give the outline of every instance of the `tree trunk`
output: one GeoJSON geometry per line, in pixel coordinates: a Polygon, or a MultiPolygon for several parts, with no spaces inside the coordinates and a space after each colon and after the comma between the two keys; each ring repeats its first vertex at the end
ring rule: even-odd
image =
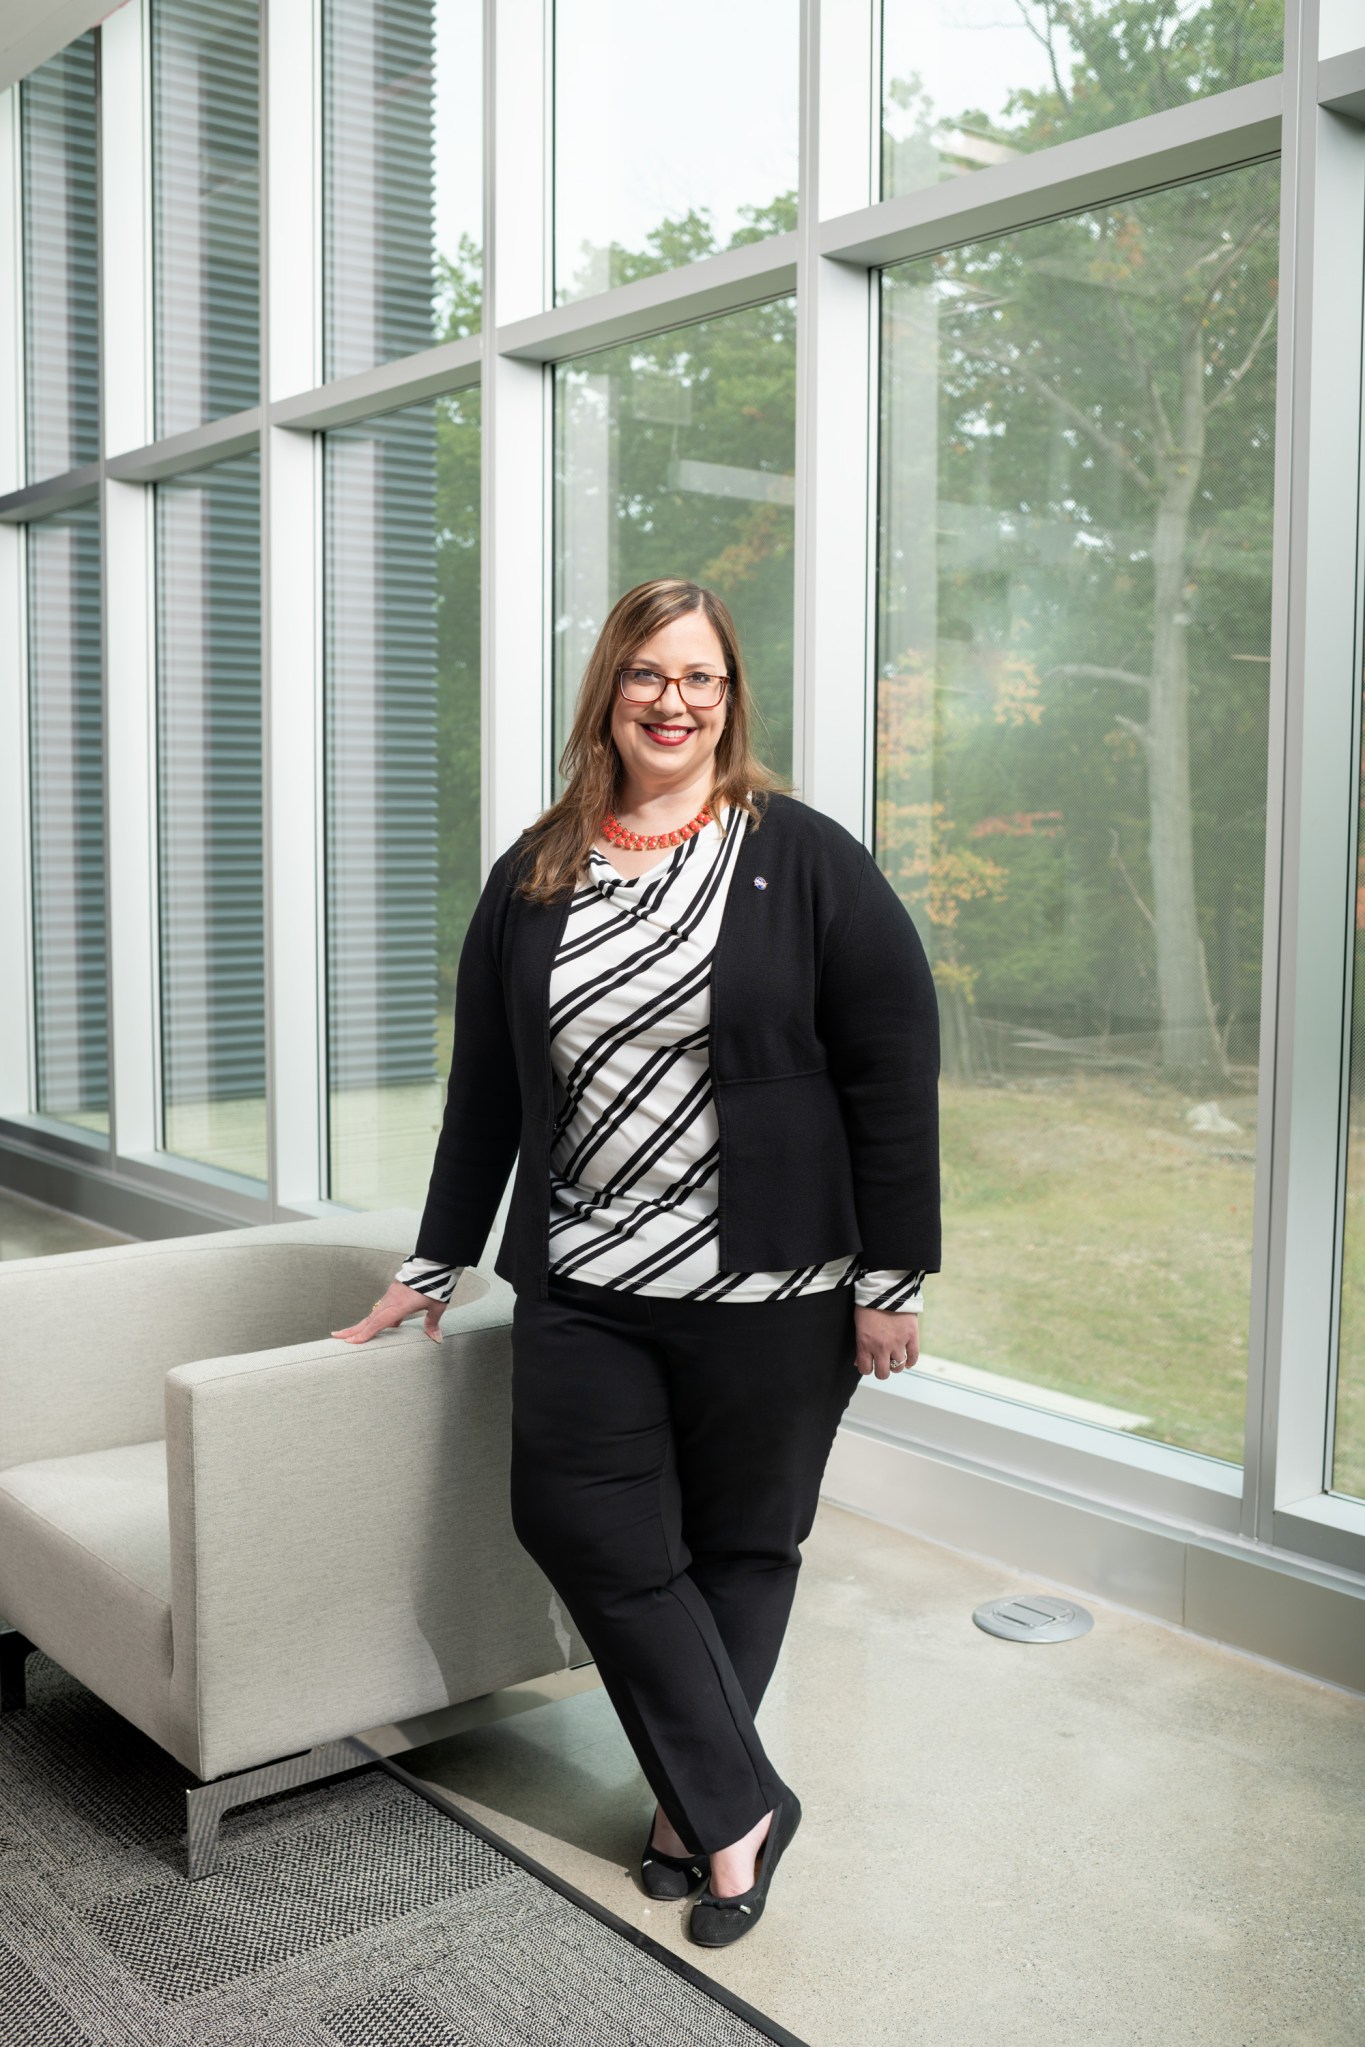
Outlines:
{"type": "Polygon", "coordinates": [[[1154,587],[1150,705],[1145,738],[1150,812],[1150,844],[1162,1069],[1195,1088],[1225,1080],[1226,1068],[1215,1026],[1197,920],[1190,771],[1186,582],[1190,519],[1203,465],[1205,435],[1204,362],[1199,328],[1190,325],[1182,337],[1179,446],[1163,451],[1158,470],[1158,497],[1153,539],[1154,587]]]}
{"type": "Polygon", "coordinates": [[[941,1034],[941,1068],[944,1078],[959,1083],[969,1083],[977,1077],[970,1003],[958,987],[939,987],[937,991],[941,1034]]]}

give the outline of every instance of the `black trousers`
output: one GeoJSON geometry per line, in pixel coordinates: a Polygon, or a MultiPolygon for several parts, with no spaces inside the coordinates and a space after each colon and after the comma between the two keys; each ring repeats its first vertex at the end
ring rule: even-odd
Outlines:
{"type": "Polygon", "coordinates": [[[857,1383],[851,1285],[779,1303],[677,1302],[553,1280],[549,1299],[517,1298],[513,1322],[512,1514],[516,1533],[573,1615],[659,1804],[689,1848],[709,1853],[745,1835],[773,1807],[785,1789],[760,1740],[753,1720],[778,1658],[833,1436],[857,1383]]]}

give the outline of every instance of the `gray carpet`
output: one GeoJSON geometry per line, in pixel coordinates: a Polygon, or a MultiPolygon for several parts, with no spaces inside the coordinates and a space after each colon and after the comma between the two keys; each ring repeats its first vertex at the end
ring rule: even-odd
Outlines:
{"type": "Polygon", "coordinates": [[[226,2047],[244,2042],[319,2047],[656,2047],[762,2047],[763,2033],[627,1937],[599,1921],[379,1768],[281,1796],[227,1817],[219,1872],[191,1886],[184,1877],[183,1788],[192,1781],[173,1761],[42,1656],[29,1659],[29,1708],[0,1719],[0,2040],[4,2047],[226,2047]]]}

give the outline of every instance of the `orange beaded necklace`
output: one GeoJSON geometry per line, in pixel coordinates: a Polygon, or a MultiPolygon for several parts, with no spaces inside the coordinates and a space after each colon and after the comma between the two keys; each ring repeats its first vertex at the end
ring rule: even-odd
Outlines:
{"type": "Polygon", "coordinates": [[[702,810],[688,823],[670,832],[646,835],[634,832],[623,826],[613,814],[608,813],[601,827],[602,836],[611,844],[633,852],[664,849],[679,844],[693,836],[713,819],[709,806],[703,806],[702,810]]]}

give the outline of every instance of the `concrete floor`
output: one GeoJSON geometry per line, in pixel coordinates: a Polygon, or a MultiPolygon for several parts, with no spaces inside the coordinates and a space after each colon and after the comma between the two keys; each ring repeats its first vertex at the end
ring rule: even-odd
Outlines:
{"type": "Polygon", "coordinates": [[[969,1618],[981,1601],[1035,1583],[826,1505],[809,1544],[793,1628],[761,1720],[766,1743],[802,1797],[806,1823],[777,1876],[762,1926],[719,1958],[686,1943],[683,1907],[650,1903],[633,1876],[650,1802],[604,1693],[596,1688],[416,1751],[401,1760],[514,1843],[819,2047],[1360,2047],[1365,2040],[1365,1701],[1098,1604],[1092,1633],[1067,1645],[1011,1645],[984,1635],[969,1618]]]}
{"type": "MultiPolygon", "coordinates": [[[[765,1741],[804,1802],[806,1823],[777,1876],[763,1924],[734,1950],[716,1957],[686,1942],[683,1907],[651,1904],[634,1877],[651,1803],[605,1694],[583,1672],[565,1697],[418,1748],[401,1759],[508,1839],[818,2047],[1361,2047],[1365,2040],[1365,1701],[1093,1602],[1094,1631],[1071,1644],[1022,1646],[991,1639],[970,1623],[975,1605],[1037,1582],[824,1505],[811,1540],[789,1641],[761,1717],[765,1741]]],[[[0,1193],[0,1257],[26,1256],[118,1241],[110,1232],[0,1193]]]]}

